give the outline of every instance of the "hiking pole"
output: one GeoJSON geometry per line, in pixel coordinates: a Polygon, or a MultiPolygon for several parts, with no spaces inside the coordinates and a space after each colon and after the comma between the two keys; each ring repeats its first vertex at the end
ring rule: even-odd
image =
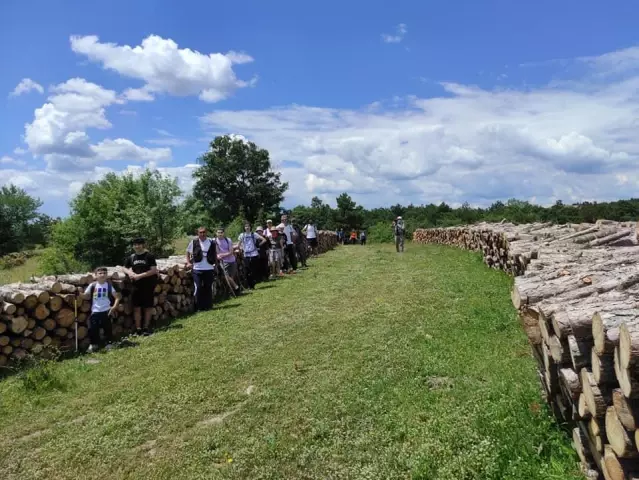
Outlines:
{"type": "Polygon", "coordinates": [[[77,295],[74,299],[74,316],[75,336],[75,351],[77,354],[78,350],[78,323],[77,302],[77,295]]]}
{"type": "Polygon", "coordinates": [[[236,295],[230,283],[230,279],[228,274],[225,268],[222,268],[225,278],[227,285],[233,297],[236,298],[236,295]]]}

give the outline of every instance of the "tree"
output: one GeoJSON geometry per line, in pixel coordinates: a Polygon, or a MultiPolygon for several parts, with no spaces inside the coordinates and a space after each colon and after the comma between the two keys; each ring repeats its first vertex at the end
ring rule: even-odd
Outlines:
{"type": "Polygon", "coordinates": [[[349,229],[360,229],[363,223],[363,207],[356,204],[348,194],[345,192],[338,196],[336,200],[337,206],[337,211],[335,217],[335,222],[338,227],[349,229]]]}
{"type": "Polygon", "coordinates": [[[215,219],[223,223],[228,223],[239,215],[240,207],[244,208],[247,220],[254,222],[260,209],[267,212],[275,211],[284,198],[283,194],[288,188],[288,184],[280,182],[280,173],[272,171],[268,151],[257,147],[253,142],[248,142],[225,135],[216,137],[210,144],[210,151],[200,157],[197,161],[202,165],[193,172],[193,176],[196,180],[192,194],[200,200],[215,219]]]}
{"type": "Polygon", "coordinates": [[[12,184],[3,186],[0,190],[0,255],[15,251],[19,251],[27,246],[33,246],[30,235],[33,224],[39,219],[38,209],[42,206],[42,202],[38,198],[34,198],[27,194],[26,191],[12,184]]]}
{"type": "Polygon", "coordinates": [[[130,241],[138,235],[146,238],[147,248],[158,257],[172,253],[172,242],[180,233],[180,222],[177,200],[181,193],[176,179],[163,177],[159,172],[146,170],[141,176],[108,174],[98,182],[85,184],[81,190],[71,203],[71,216],[55,226],[52,236],[53,246],[62,252],[71,253],[73,257],[92,266],[122,264],[126,255],[130,250],[130,241]]]}

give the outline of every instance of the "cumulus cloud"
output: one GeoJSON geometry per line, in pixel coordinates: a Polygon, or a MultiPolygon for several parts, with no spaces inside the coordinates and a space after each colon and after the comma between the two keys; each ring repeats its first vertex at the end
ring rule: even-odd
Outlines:
{"type": "Polygon", "coordinates": [[[43,94],[44,90],[42,86],[36,82],[29,78],[23,78],[20,82],[10,94],[9,96],[19,96],[28,93],[32,91],[36,91],[41,94],[43,94]]]}
{"type": "Polygon", "coordinates": [[[4,156],[0,157],[0,168],[2,168],[2,166],[26,166],[26,162],[22,160],[18,160],[8,156],[4,156]]]}
{"type": "Polygon", "coordinates": [[[106,139],[93,145],[86,131],[90,128],[101,130],[110,129],[112,125],[106,116],[106,108],[112,105],[125,103],[115,92],[81,78],[72,78],[63,83],[52,87],[48,102],[34,111],[34,120],[25,126],[24,140],[32,154],[43,156],[49,168],[59,170],[64,168],[85,169],[100,162],[112,160],[147,161],[163,161],[171,158],[170,149],[150,149],[138,146],[126,139],[106,139]]]}
{"type": "Polygon", "coordinates": [[[216,110],[201,118],[203,127],[212,134],[235,130],[269,151],[276,167],[294,160],[304,168],[282,168],[284,179],[295,185],[295,200],[307,203],[310,196],[348,191],[368,206],[401,202],[462,204],[465,200],[478,205],[487,205],[498,199],[522,198],[548,204],[560,199],[567,202],[636,196],[639,176],[634,173],[639,156],[639,142],[635,134],[639,103],[639,75],[628,64],[633,56],[626,53],[618,56],[625,64],[623,69],[627,74],[604,83],[598,78],[605,65],[618,70],[620,65],[613,53],[606,59],[590,59],[598,70],[577,80],[529,89],[486,89],[455,83],[440,84],[446,95],[430,98],[405,97],[400,108],[396,99],[376,104],[376,108],[344,109],[293,106],[259,110],[216,110]]]}
{"type": "Polygon", "coordinates": [[[382,40],[386,43],[400,43],[403,39],[407,32],[407,28],[405,23],[400,23],[396,28],[396,35],[384,34],[381,35],[382,40]]]}
{"type": "Polygon", "coordinates": [[[112,43],[101,43],[96,35],[89,36],[70,36],[71,49],[76,53],[85,56],[90,60],[101,64],[104,68],[118,72],[122,76],[142,80],[146,84],[140,89],[128,89],[124,95],[128,100],[149,101],[153,99],[155,94],[165,93],[176,96],[185,96],[198,95],[201,100],[213,103],[227,98],[237,89],[251,85],[251,82],[238,80],[232,66],[252,62],[253,58],[247,54],[231,51],[226,54],[218,53],[205,54],[186,48],[180,48],[175,41],[155,35],[150,35],[144,39],[141,44],[134,47],[112,43]]]}

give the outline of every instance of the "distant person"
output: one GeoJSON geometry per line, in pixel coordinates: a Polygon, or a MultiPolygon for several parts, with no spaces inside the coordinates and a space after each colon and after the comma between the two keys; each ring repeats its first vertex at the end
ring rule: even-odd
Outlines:
{"type": "Polygon", "coordinates": [[[366,244],[366,231],[364,230],[363,229],[360,233],[360,243],[362,246],[366,244]]]}
{"type": "Polygon", "coordinates": [[[136,329],[136,334],[148,336],[152,333],[150,326],[154,310],[154,292],[158,279],[158,273],[156,260],[154,256],[146,250],[145,243],[145,239],[140,237],[133,240],[133,245],[134,253],[127,258],[124,265],[125,272],[133,283],[132,302],[134,310],[134,317],[136,329]],[[144,330],[142,330],[142,311],[144,311],[144,330]]]}
{"type": "Polygon", "coordinates": [[[342,228],[341,228],[337,230],[337,239],[339,244],[343,244],[344,242],[344,232],[342,228]]]}
{"type": "Polygon", "coordinates": [[[296,233],[288,219],[288,215],[281,215],[281,222],[280,226],[283,226],[283,232],[286,237],[285,255],[288,260],[288,264],[286,268],[287,273],[294,274],[297,270],[297,260],[295,248],[296,233]]]}
{"type": "Polygon", "coordinates": [[[240,294],[240,289],[235,279],[236,279],[238,271],[237,266],[237,260],[235,256],[233,243],[230,238],[225,237],[225,229],[221,227],[216,230],[217,236],[215,240],[217,248],[217,257],[220,267],[224,271],[219,273],[225,276],[225,281],[228,281],[230,287],[236,296],[240,294]]]}
{"type": "Polygon", "coordinates": [[[404,222],[401,216],[398,216],[393,223],[393,227],[395,239],[396,251],[398,252],[404,252],[404,243],[405,227],[404,222]]]}
{"type": "Polygon", "coordinates": [[[98,267],[95,271],[96,277],[96,281],[92,282],[86,289],[84,293],[86,298],[91,301],[91,314],[89,318],[89,332],[90,344],[87,353],[93,353],[99,349],[100,341],[100,329],[104,330],[105,346],[106,350],[111,350],[112,334],[112,324],[111,317],[115,314],[120,303],[121,295],[107,278],[107,267],[98,267]]]}
{"type": "Polygon", "coordinates": [[[269,259],[270,267],[270,274],[269,279],[275,279],[279,276],[284,276],[282,269],[282,257],[284,245],[284,235],[280,233],[283,229],[272,228],[269,235],[270,245],[269,259]]]}
{"type": "Polygon", "coordinates": [[[311,248],[311,256],[317,256],[318,238],[319,232],[313,220],[314,219],[310,219],[308,223],[303,227],[302,231],[306,236],[306,238],[311,248]]]}
{"type": "Polygon", "coordinates": [[[304,269],[307,267],[308,245],[308,240],[303,231],[299,226],[296,218],[291,218],[291,223],[295,232],[296,236],[295,244],[295,248],[298,259],[304,269]]]}
{"type": "Polygon", "coordinates": [[[355,244],[357,241],[357,234],[355,230],[354,229],[351,231],[350,238],[350,242],[351,244],[355,244]]]}
{"type": "Polygon", "coordinates": [[[216,245],[212,239],[207,237],[207,229],[201,225],[197,232],[197,238],[193,239],[189,244],[186,251],[186,267],[192,269],[192,275],[195,289],[194,293],[195,299],[195,306],[197,311],[204,311],[212,309],[213,299],[213,294],[212,287],[215,280],[216,250],[216,245]]]}
{"type": "Polygon", "coordinates": [[[269,276],[269,261],[270,241],[264,232],[264,229],[259,225],[256,229],[256,233],[266,239],[266,242],[262,243],[258,246],[259,254],[259,277],[258,281],[263,281],[268,280],[269,276]]]}
{"type": "Polygon", "coordinates": [[[249,290],[253,290],[260,275],[259,266],[259,247],[267,242],[265,238],[257,233],[252,232],[250,223],[246,222],[244,225],[244,232],[239,235],[238,239],[239,243],[239,247],[243,254],[244,267],[247,283],[249,290]]]}

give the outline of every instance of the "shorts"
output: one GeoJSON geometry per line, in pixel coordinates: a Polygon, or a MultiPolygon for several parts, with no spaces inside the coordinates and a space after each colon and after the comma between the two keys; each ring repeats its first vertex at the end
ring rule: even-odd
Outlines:
{"type": "Polygon", "coordinates": [[[232,277],[236,276],[237,272],[237,263],[235,262],[231,262],[229,263],[221,261],[220,263],[222,267],[228,276],[232,277]]]}
{"type": "Polygon", "coordinates": [[[269,262],[274,263],[280,263],[282,259],[281,253],[282,253],[280,249],[273,249],[269,251],[269,262]]]}
{"type": "Polygon", "coordinates": [[[311,247],[317,247],[318,243],[318,242],[317,238],[309,238],[308,241],[311,247]]]}
{"type": "Polygon", "coordinates": [[[155,282],[146,282],[140,284],[135,284],[134,282],[134,286],[132,294],[132,303],[133,307],[148,308],[154,307],[154,292],[156,284],[155,282]]]}

